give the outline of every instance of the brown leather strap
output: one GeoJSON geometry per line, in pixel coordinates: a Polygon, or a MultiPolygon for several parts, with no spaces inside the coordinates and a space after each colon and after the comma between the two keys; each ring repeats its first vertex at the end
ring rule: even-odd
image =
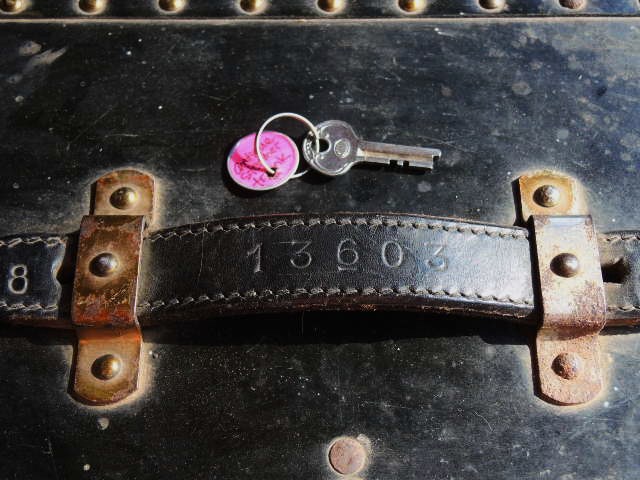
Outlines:
{"type": "Polygon", "coordinates": [[[172,319],[206,318],[217,315],[298,309],[363,309],[385,308],[409,310],[431,310],[525,319],[531,315],[534,301],[531,280],[528,232],[519,228],[506,228],[409,215],[340,214],[336,215],[294,215],[216,222],[163,231],[152,235],[145,243],[143,251],[143,271],[140,294],[139,317],[142,323],[154,323],[172,319]]]}
{"type": "MultiPolygon", "coordinates": [[[[152,234],[144,240],[137,312],[142,325],[210,318],[222,315],[317,309],[363,310],[388,309],[465,314],[490,317],[502,317],[524,322],[537,322],[536,301],[533,293],[529,235],[525,228],[501,227],[414,215],[337,214],[333,215],[287,215],[225,220],[164,230],[152,234]]],[[[66,238],[57,236],[5,239],[0,245],[0,271],[4,272],[4,280],[0,286],[0,318],[31,325],[70,326],[65,305],[68,301],[55,277],[65,253],[66,238]],[[22,270],[12,269],[17,265],[26,265],[27,289],[22,293],[22,270]]],[[[617,232],[600,236],[599,243],[607,292],[607,325],[635,324],[640,316],[640,234],[633,232],[617,232]]]]}

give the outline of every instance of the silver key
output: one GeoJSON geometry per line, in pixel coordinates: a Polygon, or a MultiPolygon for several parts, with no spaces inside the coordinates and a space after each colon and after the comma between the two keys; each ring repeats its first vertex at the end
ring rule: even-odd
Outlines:
{"type": "Polygon", "coordinates": [[[315,170],[330,176],[336,176],[344,174],[354,165],[358,163],[375,163],[389,165],[393,162],[403,166],[407,166],[425,169],[433,169],[435,160],[440,158],[442,152],[437,149],[405,146],[390,144],[364,141],[358,137],[350,125],[345,122],[334,120],[329,120],[316,126],[322,144],[328,144],[328,148],[320,148],[320,152],[316,153],[316,144],[313,136],[308,136],[303,143],[303,153],[306,160],[315,170]]]}

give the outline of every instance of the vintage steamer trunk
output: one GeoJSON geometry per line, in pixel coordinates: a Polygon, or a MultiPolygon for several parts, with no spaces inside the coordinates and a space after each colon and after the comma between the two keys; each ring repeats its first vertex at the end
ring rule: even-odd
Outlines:
{"type": "MultiPolygon", "coordinates": [[[[437,479],[638,479],[638,334],[634,327],[640,317],[639,150],[640,39],[637,1],[577,0],[351,1],[114,0],[0,0],[0,231],[1,408],[0,413],[0,478],[437,479]],[[442,149],[433,171],[361,166],[335,179],[313,172],[266,193],[245,192],[229,179],[224,162],[233,144],[275,112],[296,111],[318,122],[333,118],[348,121],[366,138],[442,149]]],[[[273,126],[301,140],[306,129],[284,121],[273,126]]]]}

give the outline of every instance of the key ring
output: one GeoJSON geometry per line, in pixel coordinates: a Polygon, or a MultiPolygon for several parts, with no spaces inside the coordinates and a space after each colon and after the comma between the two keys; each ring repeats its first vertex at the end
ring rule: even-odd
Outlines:
{"type": "MultiPolygon", "coordinates": [[[[320,151],[319,134],[314,124],[304,116],[289,112],[284,112],[272,116],[265,121],[260,128],[256,136],[255,143],[255,149],[257,153],[258,159],[269,175],[274,175],[275,171],[267,164],[262,154],[260,144],[261,137],[266,127],[272,122],[281,118],[291,118],[297,120],[307,126],[310,130],[314,137],[315,141],[314,140],[315,155],[319,155],[320,151]]],[[[310,169],[307,169],[300,173],[294,175],[290,178],[298,178],[307,173],[310,169]]]]}

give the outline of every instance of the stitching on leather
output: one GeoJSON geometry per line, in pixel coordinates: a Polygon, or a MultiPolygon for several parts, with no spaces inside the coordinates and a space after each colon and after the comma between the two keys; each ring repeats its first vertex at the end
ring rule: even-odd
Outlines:
{"type": "Polygon", "coordinates": [[[9,304],[5,300],[0,300],[0,310],[9,311],[13,311],[20,310],[26,312],[41,311],[45,312],[49,312],[57,310],[58,306],[54,304],[54,305],[43,306],[39,303],[28,305],[23,303],[9,304]]]}
{"type": "Polygon", "coordinates": [[[604,238],[605,242],[624,241],[640,241],[640,234],[616,234],[604,238]]]}
{"type": "Polygon", "coordinates": [[[499,227],[489,227],[471,224],[461,225],[454,222],[416,222],[389,219],[345,218],[332,218],[311,218],[305,221],[300,219],[267,221],[259,223],[251,222],[244,224],[211,225],[202,227],[195,230],[189,229],[157,233],[149,237],[150,241],[154,242],[160,239],[165,240],[174,238],[181,239],[186,236],[231,232],[251,229],[270,228],[274,229],[283,228],[291,228],[302,226],[308,227],[334,225],[350,225],[359,226],[364,225],[376,227],[381,226],[386,227],[409,228],[419,230],[425,229],[434,230],[440,230],[465,234],[484,235],[494,238],[494,237],[519,239],[528,239],[528,232],[524,230],[510,230],[505,231],[499,227]]]}
{"type": "Polygon", "coordinates": [[[617,311],[630,312],[636,310],[640,310],[640,305],[613,305],[607,307],[608,312],[609,311],[617,311]]]}
{"type": "Polygon", "coordinates": [[[39,243],[44,243],[47,247],[51,247],[62,244],[63,245],[65,244],[65,240],[59,236],[53,236],[45,238],[38,236],[32,237],[18,237],[4,240],[0,240],[0,248],[4,247],[11,248],[23,243],[27,245],[31,245],[39,243]]]}
{"type": "Polygon", "coordinates": [[[348,287],[344,288],[334,287],[325,288],[321,287],[289,289],[265,289],[259,292],[255,290],[249,290],[244,293],[237,291],[226,294],[220,293],[210,295],[204,294],[197,297],[174,298],[169,300],[158,300],[141,303],[140,307],[154,310],[162,308],[166,309],[177,305],[182,306],[207,302],[213,302],[227,303],[236,300],[258,299],[266,297],[279,296],[312,295],[324,295],[328,296],[349,295],[408,296],[419,296],[430,295],[449,298],[472,298],[490,301],[505,302],[517,305],[533,305],[532,300],[524,299],[515,299],[507,297],[501,297],[494,295],[483,295],[473,292],[464,292],[430,289],[423,287],[412,287],[367,288],[354,288],[348,287]]]}

